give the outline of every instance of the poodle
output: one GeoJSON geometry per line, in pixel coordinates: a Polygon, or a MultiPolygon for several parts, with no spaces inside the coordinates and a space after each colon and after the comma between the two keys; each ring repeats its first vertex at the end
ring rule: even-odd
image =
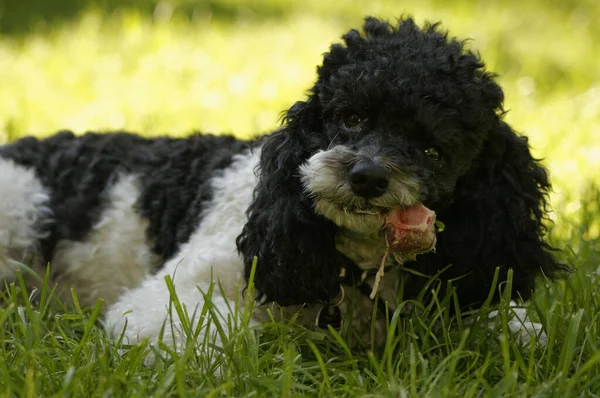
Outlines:
{"type": "MultiPolygon", "coordinates": [[[[512,270],[512,298],[529,299],[537,276],[553,277],[561,267],[544,239],[550,182],[546,171],[530,152],[527,138],[516,133],[503,119],[503,91],[477,54],[432,23],[421,28],[409,17],[394,23],[367,17],[361,31],[351,30],[325,54],[312,89],[286,112],[279,130],[247,141],[230,136],[195,134],[185,138],[145,138],[124,132],[75,134],[65,131],[44,139],[27,137],[0,147],[0,281],[12,282],[23,263],[43,275],[48,262],[51,282],[68,298],[73,287],[82,305],[92,305],[99,299],[106,301],[105,320],[108,333],[134,344],[144,339],[156,344],[161,337],[177,345],[185,338],[180,312],[170,311],[174,287],[180,304],[189,317],[198,320],[209,294],[215,315],[226,321],[240,318],[239,304],[253,294],[253,325],[270,319],[273,308],[305,325],[351,325],[368,341],[375,299],[394,312],[400,300],[415,299],[433,276],[440,280],[441,291],[452,285],[462,307],[480,306],[487,298],[496,278],[501,284],[512,270]]],[[[385,315],[376,320],[376,332],[385,330],[385,315]]],[[[216,333],[210,325],[199,334],[216,333]]]]}

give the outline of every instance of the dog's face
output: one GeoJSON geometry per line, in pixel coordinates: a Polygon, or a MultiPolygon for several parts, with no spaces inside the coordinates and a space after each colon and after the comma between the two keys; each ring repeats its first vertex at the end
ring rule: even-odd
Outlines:
{"type": "Polygon", "coordinates": [[[378,21],[371,26],[367,21],[364,36],[353,30],[345,36],[346,46],[334,45],[326,56],[311,98],[313,111],[319,113],[319,126],[310,134],[318,149],[299,169],[305,192],[314,199],[315,210],[339,226],[358,232],[373,233],[382,227],[386,213],[393,208],[404,208],[423,203],[434,210],[443,203],[448,203],[459,178],[465,174],[479,152],[488,132],[497,121],[497,114],[501,107],[502,93],[491,77],[482,71],[483,64],[473,54],[464,52],[461,44],[454,41],[447,42],[444,36],[432,29],[420,30],[408,21],[396,29],[378,21]]]}

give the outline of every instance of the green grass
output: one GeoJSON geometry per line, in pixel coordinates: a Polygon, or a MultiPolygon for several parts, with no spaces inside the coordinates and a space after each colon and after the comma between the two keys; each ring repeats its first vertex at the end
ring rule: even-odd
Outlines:
{"type": "MultiPolygon", "coordinates": [[[[154,350],[146,345],[125,346],[119,341],[110,341],[99,326],[100,303],[94,309],[57,308],[48,289],[27,293],[23,283],[11,286],[2,298],[0,340],[0,395],[5,396],[213,396],[416,396],[570,396],[600,391],[600,352],[597,339],[600,324],[597,294],[599,277],[585,268],[589,265],[581,261],[579,269],[572,279],[543,288],[531,304],[530,315],[543,322],[548,338],[547,346],[521,344],[505,327],[511,312],[504,300],[499,305],[499,315],[491,328],[487,326],[490,308],[486,307],[462,319],[448,313],[456,298],[451,294],[425,307],[419,306],[410,317],[393,316],[390,321],[388,338],[383,349],[348,349],[346,333],[334,331],[310,331],[291,324],[273,322],[254,328],[247,327],[248,311],[238,320],[225,323],[214,316],[214,309],[209,301],[196,320],[184,325],[187,335],[195,337],[208,321],[230,332],[222,348],[215,348],[209,339],[189,339],[182,352],[162,351],[153,366],[144,366],[144,359],[154,350]]],[[[185,311],[175,298],[172,311],[181,313],[185,311]]],[[[501,288],[509,292],[510,285],[501,288]]]]}
{"type": "MultiPolygon", "coordinates": [[[[11,286],[0,300],[0,396],[315,396],[600,396],[600,275],[600,196],[594,183],[600,176],[600,45],[600,4],[596,0],[470,1],[465,0],[363,1],[207,0],[135,1],[97,0],[0,0],[0,143],[28,134],[45,135],[64,127],[78,132],[122,128],[148,134],[185,134],[193,130],[234,132],[241,136],[273,130],[281,112],[302,96],[312,82],[321,54],[349,28],[358,26],[366,13],[392,18],[409,12],[419,21],[441,19],[453,35],[472,38],[471,47],[481,53],[506,90],[507,121],[529,136],[536,156],[544,158],[554,180],[552,241],[563,250],[559,256],[577,271],[567,280],[554,283],[541,282],[529,312],[543,323],[549,340],[546,347],[518,345],[499,320],[491,331],[481,320],[468,324],[448,314],[453,297],[440,298],[441,304],[419,310],[411,317],[394,320],[385,350],[349,350],[337,333],[308,331],[289,324],[272,323],[258,329],[232,324],[232,335],[218,360],[210,361],[211,344],[200,344],[206,355],[197,356],[192,344],[182,353],[163,354],[153,368],[142,365],[150,347],[137,346],[124,350],[105,336],[97,309],[57,308],[48,291],[36,291],[33,305],[22,286],[11,286]],[[214,376],[215,365],[224,372],[214,376]]],[[[502,302],[499,313],[508,317],[509,309],[502,302]]],[[[190,334],[199,326],[190,324],[190,334]]]]}

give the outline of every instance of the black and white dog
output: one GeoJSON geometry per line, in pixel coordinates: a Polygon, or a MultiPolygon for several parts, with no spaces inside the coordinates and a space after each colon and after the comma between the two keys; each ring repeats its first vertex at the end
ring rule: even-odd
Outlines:
{"type": "Polygon", "coordinates": [[[204,305],[203,294],[213,281],[221,284],[211,299],[223,319],[233,315],[226,301],[242,297],[255,257],[256,322],[264,321],[269,302],[296,311],[305,305],[303,320],[310,323],[323,306],[335,306],[343,322],[352,322],[358,330],[370,324],[371,288],[394,309],[398,285],[403,284],[404,299],[416,297],[428,279],[398,268],[412,268],[422,275],[438,275],[442,281],[452,280],[462,306],[480,305],[488,295],[497,266],[502,280],[513,270],[513,296],[529,297],[537,275],[554,276],[559,267],[543,237],[549,183],[545,169],[531,156],[526,138],[518,135],[503,120],[503,92],[478,57],[433,24],[420,28],[409,18],[394,24],[368,17],[361,32],[353,29],[343,36],[344,44],[333,44],[318,70],[318,77],[307,98],[291,106],[280,129],[255,140],[243,141],[230,136],[194,135],[184,139],[164,138],[147,139],[123,132],[77,136],[65,131],[43,140],[28,137],[0,147],[0,280],[11,282],[22,263],[43,274],[47,262],[59,291],[74,288],[82,305],[93,305],[99,297],[107,301],[106,319],[109,332],[118,335],[123,331],[131,343],[146,338],[155,343],[165,322],[165,340],[177,339],[177,316],[167,317],[170,295],[163,277],[171,275],[179,299],[191,313],[204,305]],[[388,272],[377,287],[374,273],[383,261],[388,272]],[[347,309],[350,301],[363,308],[348,320],[347,309]],[[432,226],[435,216],[445,224],[445,231],[436,234],[432,226]]]}

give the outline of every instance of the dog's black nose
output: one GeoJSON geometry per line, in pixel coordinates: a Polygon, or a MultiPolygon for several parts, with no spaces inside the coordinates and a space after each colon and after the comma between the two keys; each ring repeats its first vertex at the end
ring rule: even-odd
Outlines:
{"type": "Polygon", "coordinates": [[[369,162],[360,162],[352,167],[349,173],[349,179],[352,191],[359,196],[366,198],[374,198],[383,195],[387,190],[389,183],[389,176],[387,171],[381,166],[377,164],[369,162]]]}

